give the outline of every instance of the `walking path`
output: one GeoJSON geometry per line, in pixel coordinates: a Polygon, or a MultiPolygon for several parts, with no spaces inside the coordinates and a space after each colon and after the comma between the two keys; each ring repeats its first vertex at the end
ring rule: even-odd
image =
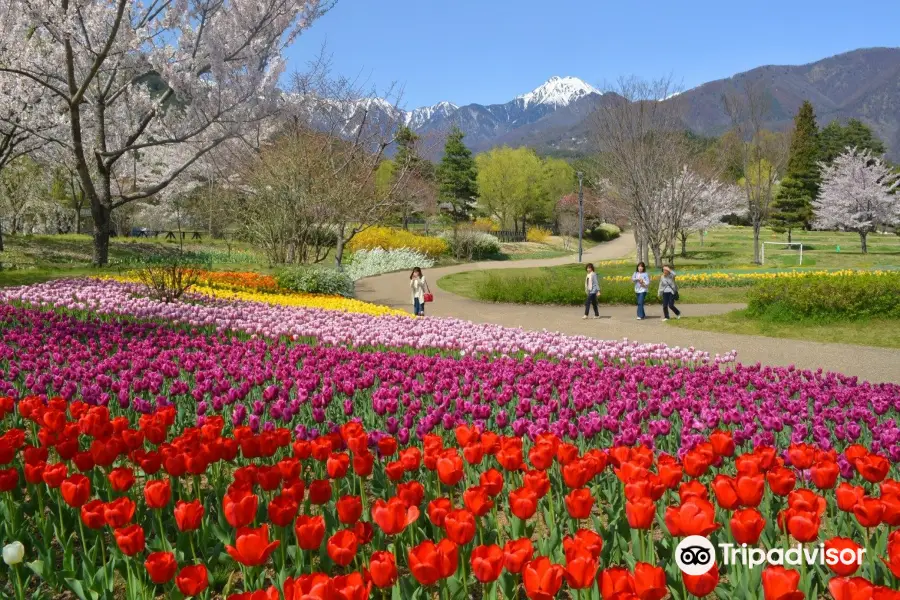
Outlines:
{"type": "MultiPolygon", "coordinates": [[[[891,349],[683,329],[661,321],[661,308],[655,305],[648,307],[648,320],[635,320],[635,308],[631,306],[601,306],[601,319],[583,321],[581,307],[486,303],[465,298],[440,289],[436,284],[442,276],[467,271],[489,269],[508,269],[564,265],[577,262],[577,255],[550,259],[534,259],[511,262],[488,261],[428,269],[425,274],[435,295],[435,301],[427,307],[430,316],[447,316],[533,330],[547,330],[606,339],[626,338],[642,342],[663,343],[671,346],[692,347],[720,355],[736,349],[739,361],[745,364],[795,365],[799,368],[841,372],[875,382],[900,381],[900,351],[891,349]]],[[[398,272],[365,279],[356,283],[357,297],[366,301],[411,311],[408,272],[398,272]]],[[[633,255],[634,243],[629,235],[587,250],[583,258],[584,263],[625,258],[633,255]]],[[[691,304],[682,306],[683,315],[688,317],[719,314],[742,308],[742,304],[691,304]]]]}

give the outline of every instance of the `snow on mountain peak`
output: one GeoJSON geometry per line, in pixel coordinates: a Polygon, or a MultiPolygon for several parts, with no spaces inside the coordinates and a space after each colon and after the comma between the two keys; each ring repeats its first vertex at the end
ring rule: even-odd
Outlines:
{"type": "Polygon", "coordinates": [[[575,100],[593,93],[599,94],[599,91],[582,80],[575,77],[565,77],[553,76],[546,82],[531,92],[518,96],[515,100],[521,100],[525,109],[529,106],[542,104],[556,106],[566,106],[575,100]]]}
{"type": "Polygon", "coordinates": [[[416,129],[428,121],[437,114],[448,115],[459,108],[457,105],[446,101],[442,101],[432,106],[421,107],[405,113],[404,116],[405,125],[414,129],[416,129]]]}

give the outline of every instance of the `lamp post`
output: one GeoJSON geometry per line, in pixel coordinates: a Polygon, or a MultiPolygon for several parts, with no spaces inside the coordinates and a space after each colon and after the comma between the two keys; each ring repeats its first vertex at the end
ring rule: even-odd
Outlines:
{"type": "Polygon", "coordinates": [[[583,247],[583,233],[584,225],[583,202],[583,172],[579,171],[577,173],[579,188],[579,194],[578,198],[579,204],[579,232],[578,255],[578,262],[582,263],[583,247]]]}

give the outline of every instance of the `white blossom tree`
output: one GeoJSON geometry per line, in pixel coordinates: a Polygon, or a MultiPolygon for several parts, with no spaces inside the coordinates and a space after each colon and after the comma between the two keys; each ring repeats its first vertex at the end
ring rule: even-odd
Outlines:
{"type": "Polygon", "coordinates": [[[743,201],[742,191],[737,185],[723,183],[713,178],[705,178],[691,171],[691,175],[679,179],[682,190],[679,195],[685,199],[680,219],[674,222],[681,246],[680,255],[686,257],[686,247],[688,236],[699,232],[702,246],[704,233],[709,229],[720,224],[723,217],[741,208],[743,201]]]}
{"type": "Polygon", "coordinates": [[[107,263],[112,210],[129,203],[149,198],[162,191],[200,159],[228,139],[253,136],[260,124],[279,111],[282,99],[277,87],[283,68],[282,52],[329,7],[333,0],[145,0],[0,0],[0,73],[12,78],[13,84],[0,87],[0,105],[22,102],[36,85],[44,95],[42,123],[56,122],[65,133],[53,139],[70,150],[94,220],[94,262],[99,265],[107,263]]]}
{"type": "Polygon", "coordinates": [[[820,162],[822,170],[822,181],[819,197],[812,202],[815,215],[814,226],[821,229],[838,229],[857,232],[860,237],[862,253],[867,253],[867,235],[875,230],[880,225],[893,225],[900,222],[900,196],[890,193],[900,186],[900,177],[889,168],[881,158],[872,155],[868,149],[860,151],[855,148],[849,148],[829,165],[820,162]]]}

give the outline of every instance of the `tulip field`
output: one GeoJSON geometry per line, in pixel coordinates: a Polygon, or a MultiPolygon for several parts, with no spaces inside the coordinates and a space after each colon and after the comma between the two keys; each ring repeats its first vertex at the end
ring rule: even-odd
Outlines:
{"type": "Polygon", "coordinates": [[[208,273],[197,288],[173,304],[154,300],[133,279],[68,279],[0,291],[0,588],[0,597],[97,600],[204,599],[246,600],[477,599],[661,600],[665,598],[890,600],[900,596],[900,384],[871,384],[839,374],[741,364],[737,355],[710,356],[699,350],[533,332],[453,319],[419,318],[347,299],[285,293],[267,276],[208,273]],[[854,561],[737,565],[720,554],[704,575],[683,574],[675,560],[676,545],[687,536],[702,536],[717,546],[855,556],[854,561]]]}

